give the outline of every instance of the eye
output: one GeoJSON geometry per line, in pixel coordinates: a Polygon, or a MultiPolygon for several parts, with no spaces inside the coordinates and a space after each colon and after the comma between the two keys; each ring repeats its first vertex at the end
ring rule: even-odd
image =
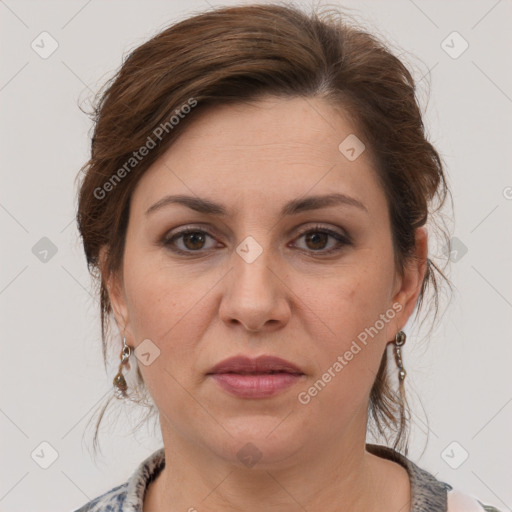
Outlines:
{"type": "Polygon", "coordinates": [[[163,240],[164,245],[169,246],[171,250],[179,253],[196,252],[206,248],[204,246],[206,238],[212,238],[206,231],[195,228],[187,228],[163,240]],[[183,242],[184,248],[176,247],[175,243],[177,241],[183,242]]]}
{"type": "MultiPolygon", "coordinates": [[[[328,254],[340,250],[343,246],[352,244],[350,237],[343,234],[321,226],[315,226],[304,230],[300,233],[296,240],[304,238],[306,246],[303,250],[315,253],[328,254]],[[325,248],[330,238],[335,243],[328,249],[325,248]]],[[[186,228],[176,233],[169,237],[165,237],[162,244],[174,252],[183,254],[198,253],[203,250],[213,249],[216,245],[214,244],[207,248],[206,243],[207,238],[214,239],[209,233],[201,229],[195,228],[186,228]]]]}
{"type": "Polygon", "coordinates": [[[314,226],[313,228],[309,228],[301,232],[298,239],[304,238],[306,245],[306,250],[314,252],[321,252],[322,254],[326,254],[340,250],[345,245],[351,245],[351,241],[349,237],[343,234],[321,226],[314,226]],[[329,249],[325,250],[325,247],[328,242],[329,238],[334,239],[334,245],[329,249]]]}

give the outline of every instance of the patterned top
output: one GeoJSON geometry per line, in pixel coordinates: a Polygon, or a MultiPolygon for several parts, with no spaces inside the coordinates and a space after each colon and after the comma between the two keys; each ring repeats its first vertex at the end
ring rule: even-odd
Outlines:
{"type": "MultiPolygon", "coordinates": [[[[419,467],[403,455],[388,447],[380,445],[367,444],[366,449],[373,454],[391,460],[400,464],[407,470],[410,480],[411,490],[411,512],[499,512],[499,510],[491,506],[485,505],[473,497],[460,493],[449,485],[436,479],[433,475],[419,467]]],[[[73,512],[143,512],[143,504],[145,492],[149,485],[160,473],[165,466],[165,457],[164,448],[160,448],[143,461],[132,475],[127,482],[115,487],[85,504],[73,512]]]]}

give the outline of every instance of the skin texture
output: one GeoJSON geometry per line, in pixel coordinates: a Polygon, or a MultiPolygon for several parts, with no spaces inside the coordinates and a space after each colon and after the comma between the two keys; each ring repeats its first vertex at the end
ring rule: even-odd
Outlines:
{"type": "Polygon", "coordinates": [[[305,510],[340,511],[408,511],[410,506],[410,482],[404,469],[396,463],[369,454],[365,449],[368,399],[384,350],[412,314],[426,269],[427,235],[424,227],[416,230],[418,260],[410,264],[403,278],[395,271],[391,233],[385,195],[379,184],[368,149],[351,162],[337,148],[348,135],[357,132],[346,117],[320,98],[264,98],[252,104],[228,105],[205,110],[145,174],[133,193],[122,272],[109,278],[109,291],[118,327],[133,348],[147,338],[159,348],[161,354],[149,365],[138,364],[159,412],[167,466],[147,490],[144,511],[199,510],[290,511],[305,510]],[[301,381],[270,399],[241,399],[228,394],[205,373],[225,358],[242,354],[254,357],[268,353],[294,362],[305,374],[301,381]],[[354,339],[398,303],[401,309],[306,406],[296,396],[310,387],[349,349],[354,339]],[[340,192],[358,199],[368,210],[338,205],[279,218],[282,205],[295,198],[340,192]],[[146,210],[167,194],[187,194],[221,203],[229,210],[226,216],[201,214],[181,205],[169,205],[146,215],[146,210]],[[316,224],[350,236],[352,242],[325,256],[327,249],[338,247],[335,238],[318,235],[309,241],[299,230],[314,229],[316,224]],[[161,242],[186,226],[207,231],[203,238],[175,239],[174,246],[189,253],[179,256],[161,242]],[[251,235],[263,251],[251,264],[236,252],[238,245],[251,235]],[[261,455],[255,466],[247,467],[236,455],[249,442],[257,447],[261,455]]]}

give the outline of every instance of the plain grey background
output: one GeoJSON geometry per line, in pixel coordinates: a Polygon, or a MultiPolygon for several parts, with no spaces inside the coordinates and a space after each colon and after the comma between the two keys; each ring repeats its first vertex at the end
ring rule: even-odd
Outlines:
{"type": "MultiPolygon", "coordinates": [[[[143,429],[130,436],[135,410],[131,409],[108,431],[109,420],[102,430],[102,453],[95,462],[90,453],[92,429],[85,430],[89,419],[111,390],[119,349],[113,353],[114,363],[105,374],[101,354],[99,311],[75,225],[75,176],[88,157],[90,121],[78,108],[119,68],[123,55],[169,24],[195,12],[221,4],[214,1],[38,1],[4,0],[0,2],[1,64],[0,68],[1,160],[0,219],[2,258],[0,268],[1,340],[0,375],[0,511],[70,511],[126,480],[144,458],[161,446],[161,438],[143,429]]],[[[412,66],[421,87],[431,84],[425,119],[430,137],[444,159],[455,202],[452,255],[443,247],[431,247],[433,256],[451,258],[450,276],[456,288],[451,302],[428,342],[409,325],[404,355],[408,389],[415,410],[410,457],[440,479],[503,510],[512,510],[511,469],[512,390],[510,385],[512,296],[512,182],[510,154],[512,98],[512,3],[508,1],[448,1],[403,0],[342,2],[362,24],[401,49],[401,56],[412,66]]]]}

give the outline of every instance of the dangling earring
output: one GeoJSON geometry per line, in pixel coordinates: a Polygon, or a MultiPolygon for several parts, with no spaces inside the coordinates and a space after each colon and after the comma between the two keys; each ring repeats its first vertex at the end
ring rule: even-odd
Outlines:
{"type": "Polygon", "coordinates": [[[398,369],[398,376],[400,383],[404,383],[403,382],[406,376],[406,372],[403,366],[401,348],[405,343],[406,339],[406,335],[401,329],[395,336],[394,343],[395,359],[398,369]]]}
{"type": "Polygon", "coordinates": [[[128,360],[131,354],[131,348],[126,343],[126,338],[127,337],[123,336],[123,347],[120,356],[121,361],[120,363],[118,372],[114,378],[113,381],[114,386],[119,389],[124,397],[127,397],[126,391],[128,386],[122,372],[122,366],[128,364],[128,360]]]}

